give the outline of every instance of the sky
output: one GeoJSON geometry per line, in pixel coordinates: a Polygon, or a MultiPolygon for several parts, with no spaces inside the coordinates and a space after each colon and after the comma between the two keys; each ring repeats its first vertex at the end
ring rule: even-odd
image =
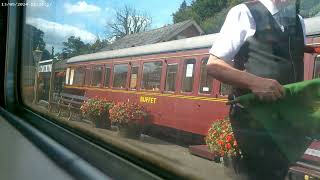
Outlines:
{"type": "MultiPolygon", "coordinates": [[[[62,42],[66,41],[68,37],[73,35],[81,38],[81,40],[87,43],[93,43],[98,37],[105,38],[108,31],[106,24],[114,21],[115,12],[127,5],[147,14],[152,17],[152,29],[161,27],[167,24],[172,24],[172,13],[176,12],[183,0],[27,0],[26,23],[34,26],[41,30],[45,33],[44,38],[48,51],[53,45],[57,52],[61,51],[62,47],[62,42]]],[[[189,0],[188,3],[192,0],[189,0]]]]}

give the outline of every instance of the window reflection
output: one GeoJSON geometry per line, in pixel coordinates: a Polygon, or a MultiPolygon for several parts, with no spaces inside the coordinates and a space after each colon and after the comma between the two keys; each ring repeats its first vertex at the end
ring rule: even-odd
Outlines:
{"type": "Polygon", "coordinates": [[[77,85],[81,86],[84,85],[84,82],[86,70],[84,67],[78,67],[78,68],[71,70],[70,83],[70,85],[77,85]],[[74,71],[74,75],[72,79],[72,71],[74,71]]]}
{"type": "Polygon", "coordinates": [[[165,89],[166,91],[170,91],[174,92],[176,88],[176,79],[178,68],[178,64],[168,64],[167,66],[166,83],[165,89]]]}
{"type": "Polygon", "coordinates": [[[202,58],[201,68],[201,72],[200,87],[199,92],[202,93],[206,94],[210,94],[212,90],[212,83],[213,79],[209,76],[208,75],[206,69],[206,65],[208,61],[208,58],[204,58],[203,60],[202,58]]]}
{"type": "Polygon", "coordinates": [[[150,62],[148,63],[144,63],[143,68],[143,78],[141,84],[141,88],[144,89],[148,90],[159,91],[160,89],[160,83],[162,68],[162,62],[150,62]]]}
{"type": "Polygon", "coordinates": [[[137,87],[137,83],[138,71],[139,67],[132,67],[131,69],[130,84],[130,89],[136,89],[137,87]]]}
{"type": "Polygon", "coordinates": [[[126,87],[126,83],[128,71],[128,64],[119,64],[114,66],[114,72],[113,87],[120,88],[124,88],[126,87]]]}
{"type": "Polygon", "coordinates": [[[104,85],[105,87],[109,87],[110,78],[111,72],[111,68],[110,67],[106,67],[105,72],[105,80],[104,85]]]}
{"type": "Polygon", "coordinates": [[[91,85],[94,86],[100,87],[99,86],[101,85],[102,77],[102,67],[94,67],[92,73],[92,81],[91,85]]]}
{"type": "Polygon", "coordinates": [[[318,56],[317,58],[316,56],[314,67],[314,74],[313,78],[320,78],[320,56],[318,56]]]}
{"type": "Polygon", "coordinates": [[[185,60],[184,70],[183,73],[182,90],[184,92],[192,92],[193,90],[194,77],[195,69],[196,60],[194,59],[187,59],[189,60],[185,60]]]}

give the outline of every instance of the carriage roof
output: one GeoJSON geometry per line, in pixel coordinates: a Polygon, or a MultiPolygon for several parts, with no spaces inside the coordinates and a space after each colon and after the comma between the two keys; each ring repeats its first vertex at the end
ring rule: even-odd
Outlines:
{"type": "Polygon", "coordinates": [[[128,48],[115,50],[106,51],[83,55],[73,57],[68,59],[67,63],[73,63],[90,61],[95,60],[99,60],[117,58],[137,56],[152,54],[156,54],[168,52],[174,52],[178,51],[195,49],[206,48],[210,47],[214,41],[216,34],[212,34],[208,35],[200,36],[195,37],[177,40],[146,45],[128,48]]]}
{"type": "MultiPolygon", "coordinates": [[[[138,56],[152,54],[156,54],[168,52],[173,52],[187,50],[205,48],[210,48],[215,39],[218,34],[209,34],[211,35],[206,35],[189,38],[159,43],[140,46],[122,49],[113,50],[105,51],[89,54],[82,55],[73,57],[67,60],[67,63],[74,63],[91,61],[98,60],[105,60],[109,59],[118,58],[138,56]]],[[[312,36],[320,34],[320,16],[316,16],[316,17],[305,19],[306,31],[307,36],[312,36]]]]}

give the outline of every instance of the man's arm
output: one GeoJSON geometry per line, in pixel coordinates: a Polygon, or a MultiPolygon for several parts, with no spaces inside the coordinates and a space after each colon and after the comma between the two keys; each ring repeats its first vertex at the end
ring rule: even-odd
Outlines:
{"type": "Polygon", "coordinates": [[[224,83],[229,84],[236,87],[248,89],[252,91],[255,95],[259,97],[260,100],[274,101],[284,96],[284,90],[282,86],[275,80],[271,79],[262,78],[246,72],[238,70],[234,68],[216,56],[210,55],[206,68],[207,68],[207,73],[211,76],[224,83]]]}

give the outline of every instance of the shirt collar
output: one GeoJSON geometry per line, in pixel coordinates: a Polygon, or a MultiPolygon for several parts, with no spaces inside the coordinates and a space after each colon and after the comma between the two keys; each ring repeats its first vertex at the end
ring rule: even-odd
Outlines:
{"type": "Polygon", "coordinates": [[[279,12],[279,10],[274,4],[271,0],[259,0],[268,10],[272,15],[274,15],[279,12]]]}

